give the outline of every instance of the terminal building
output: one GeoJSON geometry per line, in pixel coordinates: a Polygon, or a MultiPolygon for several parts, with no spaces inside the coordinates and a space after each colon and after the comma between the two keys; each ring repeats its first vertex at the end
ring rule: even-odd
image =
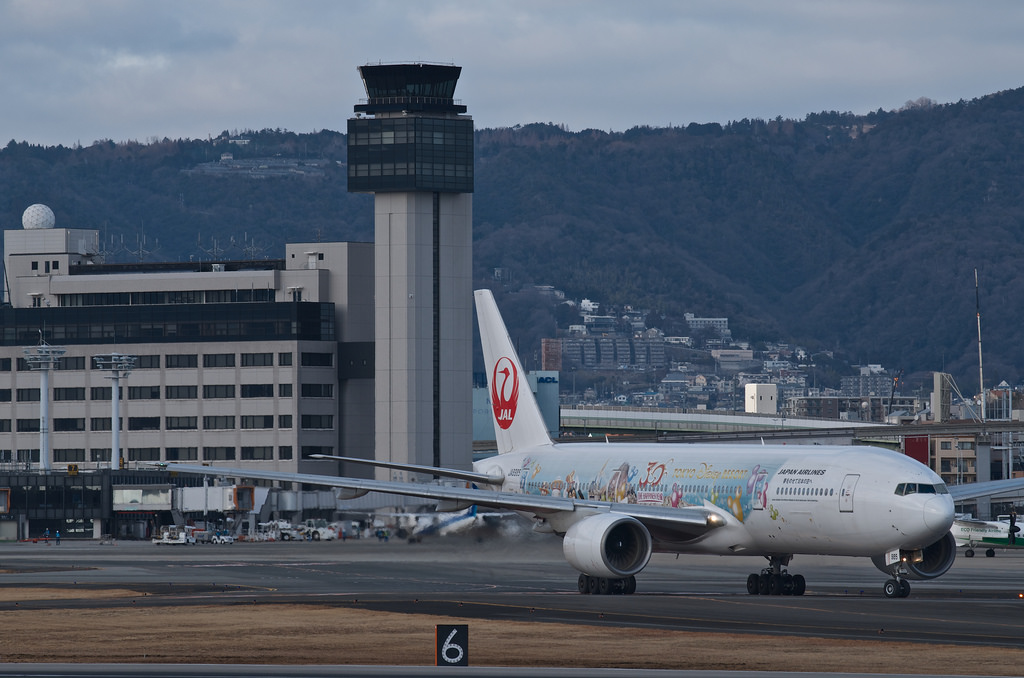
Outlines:
{"type": "MultiPolygon", "coordinates": [[[[58,227],[49,207],[34,204],[23,215],[23,228],[4,231],[4,296],[0,314],[0,430],[0,538],[26,537],[47,527],[73,536],[136,535],[143,516],[169,512],[178,519],[170,486],[196,482],[149,469],[154,462],[188,462],[288,472],[366,476],[368,467],[314,458],[322,454],[467,468],[472,461],[472,258],[473,122],[453,96],[461,68],[433,63],[361,66],[367,97],[349,121],[349,190],[375,193],[375,243],[289,243],[282,259],[116,264],[104,262],[96,230],[58,227]],[[131,369],[113,380],[110,357],[133,357],[131,369]],[[52,358],[52,369],[40,369],[43,355],[52,358]]],[[[249,505],[267,492],[241,492],[240,512],[336,510],[332,493],[274,501],[274,491],[265,506],[249,505]]]]}
{"type": "Polygon", "coordinates": [[[372,243],[295,243],[286,245],[284,259],[148,264],[106,264],[98,252],[98,231],[55,227],[51,210],[35,204],[25,212],[22,230],[4,231],[4,304],[0,309],[0,402],[7,404],[0,419],[0,470],[21,473],[38,469],[86,473],[114,468],[140,469],[154,462],[203,462],[290,472],[338,473],[338,463],[311,458],[318,453],[373,458],[373,354],[372,243]],[[119,380],[120,455],[113,448],[112,373],[101,369],[97,359],[114,353],[134,356],[134,368],[119,380]],[[39,347],[60,348],[42,394],[42,373],[29,363],[39,347]]]}

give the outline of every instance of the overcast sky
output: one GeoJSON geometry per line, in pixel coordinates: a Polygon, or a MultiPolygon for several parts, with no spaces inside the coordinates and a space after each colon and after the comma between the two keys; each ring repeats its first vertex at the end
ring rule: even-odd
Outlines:
{"type": "Polygon", "coordinates": [[[0,146],[11,140],[47,145],[90,144],[99,139],[149,141],[156,138],[205,138],[225,130],[282,128],[295,132],[343,130],[364,92],[356,67],[365,63],[411,61],[454,63],[464,68],[456,93],[481,129],[544,121],[563,124],[573,131],[589,128],[620,131],[639,125],[661,126],[782,116],[800,119],[810,112],[891,110],[924,96],[942,104],[1024,86],[1024,3],[1017,0],[841,0],[665,0],[609,1],[365,0],[361,3],[325,0],[0,0],[0,146]]]}

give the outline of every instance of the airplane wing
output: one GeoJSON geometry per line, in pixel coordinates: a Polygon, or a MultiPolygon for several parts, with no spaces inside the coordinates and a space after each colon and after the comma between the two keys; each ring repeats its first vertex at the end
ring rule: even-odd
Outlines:
{"type": "Polygon", "coordinates": [[[1024,490],[1024,478],[1014,478],[1010,479],[947,486],[950,494],[955,501],[961,501],[1010,492],[1024,490]]]}
{"type": "Polygon", "coordinates": [[[461,510],[473,505],[530,513],[540,516],[559,512],[618,513],[633,517],[648,527],[662,532],[669,531],[688,538],[696,537],[710,530],[727,524],[727,520],[718,512],[707,507],[687,507],[673,508],[650,505],[617,503],[517,493],[433,484],[387,481],[307,474],[170,463],[158,465],[173,472],[240,478],[247,478],[311,484],[345,489],[359,496],[372,491],[437,500],[439,510],[461,510]]]}

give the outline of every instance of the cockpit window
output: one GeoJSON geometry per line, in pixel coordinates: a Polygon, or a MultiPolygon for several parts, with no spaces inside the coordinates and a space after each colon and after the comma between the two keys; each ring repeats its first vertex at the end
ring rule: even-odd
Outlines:
{"type": "Polygon", "coordinates": [[[917,483],[901,483],[896,486],[895,495],[902,496],[916,494],[949,494],[948,489],[944,483],[933,484],[917,483]]]}

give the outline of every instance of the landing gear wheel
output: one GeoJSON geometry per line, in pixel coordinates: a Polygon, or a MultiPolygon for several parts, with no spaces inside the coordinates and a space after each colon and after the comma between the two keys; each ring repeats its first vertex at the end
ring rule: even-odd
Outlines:
{"type": "Polygon", "coordinates": [[[598,578],[598,590],[601,595],[609,595],[612,591],[612,580],[605,577],[598,578]]]}
{"type": "Polygon", "coordinates": [[[588,576],[588,592],[593,595],[598,594],[599,581],[598,580],[599,578],[591,576],[588,576]]]}
{"type": "Polygon", "coordinates": [[[759,574],[753,573],[748,576],[747,583],[747,590],[748,594],[753,595],[759,595],[759,574]]]}
{"type": "Polygon", "coordinates": [[[782,575],[774,574],[769,576],[769,595],[782,595],[783,591],[783,580],[782,575]]]}
{"type": "Polygon", "coordinates": [[[758,575],[758,591],[760,595],[769,595],[769,575],[764,573],[758,575]]]}
{"type": "Polygon", "coordinates": [[[631,576],[623,580],[623,594],[628,595],[634,594],[636,590],[637,585],[635,576],[631,576]]]}
{"type": "Polygon", "coordinates": [[[581,594],[589,594],[589,577],[586,575],[581,573],[578,578],[578,592],[581,594]]]}
{"type": "Polygon", "coordinates": [[[911,587],[909,581],[905,580],[899,580],[900,589],[899,593],[899,597],[904,598],[908,597],[910,595],[911,587]]]}
{"type": "Polygon", "coordinates": [[[995,552],[994,549],[986,549],[985,556],[990,558],[995,556],[995,552]]]}
{"type": "Polygon", "coordinates": [[[900,582],[895,579],[890,579],[885,582],[883,589],[884,593],[887,598],[893,598],[902,597],[902,587],[900,582]]]}
{"type": "Polygon", "coordinates": [[[804,576],[799,574],[793,575],[792,586],[793,584],[792,595],[796,596],[800,596],[804,595],[806,588],[806,582],[804,576]]]}
{"type": "Polygon", "coordinates": [[[975,554],[974,550],[969,548],[965,551],[965,554],[964,554],[966,558],[973,558],[975,554]]]}

